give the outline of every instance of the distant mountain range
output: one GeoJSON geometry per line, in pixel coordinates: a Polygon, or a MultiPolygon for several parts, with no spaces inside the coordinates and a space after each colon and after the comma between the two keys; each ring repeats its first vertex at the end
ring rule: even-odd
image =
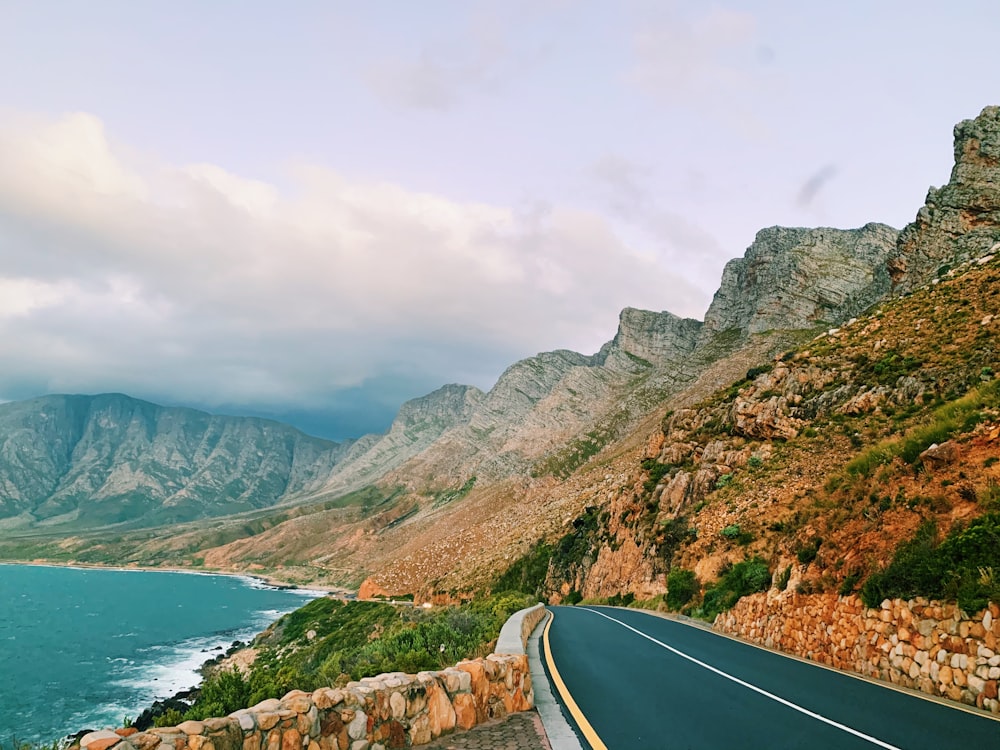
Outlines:
{"type": "Polygon", "coordinates": [[[72,529],[120,524],[139,525],[169,524],[274,505],[291,496],[320,487],[350,446],[307,436],[286,425],[262,419],[218,416],[191,409],[164,407],[117,393],[93,396],[57,395],[0,405],[0,526],[7,529],[36,525],[72,529]]]}

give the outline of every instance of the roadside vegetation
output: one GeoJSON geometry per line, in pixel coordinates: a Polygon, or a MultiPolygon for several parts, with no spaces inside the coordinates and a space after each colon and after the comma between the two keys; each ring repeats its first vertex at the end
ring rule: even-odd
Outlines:
{"type": "Polygon", "coordinates": [[[919,596],[931,599],[956,601],[968,614],[981,609],[990,601],[1000,601],[1000,512],[990,512],[969,522],[968,526],[956,525],[939,543],[936,522],[927,520],[918,530],[914,537],[901,543],[889,564],[869,577],[862,587],[861,596],[866,606],[877,607],[886,597],[907,599],[919,596]]]}
{"type": "Polygon", "coordinates": [[[522,594],[509,592],[455,606],[425,609],[374,602],[346,602],[329,598],[319,598],[280,619],[252,643],[259,652],[247,675],[236,671],[219,671],[205,679],[194,702],[185,712],[174,706],[157,716],[145,716],[135,724],[144,729],[148,720],[157,726],[170,726],[184,720],[222,716],[269,698],[278,698],[293,689],[311,690],[392,671],[414,672],[444,668],[461,660],[490,654],[503,624],[511,614],[535,601],[522,594]]]}

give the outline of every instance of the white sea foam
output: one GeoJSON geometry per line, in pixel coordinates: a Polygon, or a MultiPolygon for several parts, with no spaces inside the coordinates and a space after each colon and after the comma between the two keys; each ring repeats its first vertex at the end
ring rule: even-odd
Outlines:
{"type": "MultiPolygon", "coordinates": [[[[142,650],[151,658],[123,666],[120,678],[114,682],[137,697],[136,713],[148,707],[152,702],[198,686],[202,680],[199,670],[207,660],[217,657],[230,647],[234,641],[248,642],[277,619],[293,608],[260,610],[252,614],[251,624],[241,629],[188,639],[176,644],[157,644],[142,650]]],[[[314,594],[307,598],[317,598],[314,594]]]]}

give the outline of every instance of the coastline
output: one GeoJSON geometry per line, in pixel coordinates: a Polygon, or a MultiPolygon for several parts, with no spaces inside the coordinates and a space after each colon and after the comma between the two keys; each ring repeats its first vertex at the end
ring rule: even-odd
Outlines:
{"type": "Polygon", "coordinates": [[[333,596],[346,599],[354,599],[357,595],[356,591],[342,587],[332,586],[305,586],[267,574],[245,571],[189,568],[173,566],[107,565],[98,563],[80,562],[58,562],[44,559],[22,560],[0,558],[0,565],[10,565],[131,572],[154,572],[235,577],[256,582],[261,585],[272,589],[300,591],[325,596],[333,596]]]}
{"type": "MultiPolygon", "coordinates": [[[[257,612],[252,625],[243,626],[233,635],[222,635],[221,631],[187,636],[175,643],[166,640],[145,648],[156,655],[139,664],[144,671],[141,675],[135,670],[132,653],[115,654],[109,661],[121,661],[124,671],[115,675],[115,682],[121,686],[111,695],[93,704],[94,714],[112,716],[112,723],[125,716],[147,712],[161,701],[187,700],[201,688],[210,668],[234,646],[246,647],[281,615],[303,605],[308,601],[336,594],[327,589],[299,586],[273,577],[232,571],[197,570],[173,567],[121,566],[40,560],[6,560],[0,560],[0,565],[23,568],[104,571],[123,573],[177,573],[195,576],[225,576],[236,588],[288,593],[292,601],[273,610],[267,604],[257,612]]],[[[68,721],[64,731],[72,732],[83,727],[95,727],[108,718],[88,720],[77,711],[66,715],[68,721]]],[[[161,586],[165,584],[139,583],[137,578],[131,587],[161,586]]],[[[127,639],[132,633],[115,636],[127,639]]]]}

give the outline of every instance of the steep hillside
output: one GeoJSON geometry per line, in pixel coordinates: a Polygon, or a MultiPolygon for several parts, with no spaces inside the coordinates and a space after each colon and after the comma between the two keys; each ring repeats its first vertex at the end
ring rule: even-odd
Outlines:
{"type": "Polygon", "coordinates": [[[444,434],[457,426],[467,424],[478,405],[484,400],[484,394],[476,387],[452,384],[443,387],[428,395],[403,403],[387,434],[365,436],[349,449],[344,458],[322,485],[321,492],[325,494],[337,494],[357,489],[377,480],[429,447],[444,434]]]}
{"type": "MultiPolygon", "coordinates": [[[[998,315],[1000,223],[991,203],[1000,172],[993,156],[1000,141],[1000,109],[987,107],[979,118],[956,127],[956,166],[950,184],[929,194],[932,202],[901,235],[896,253],[876,256],[886,264],[870,275],[874,300],[890,276],[898,295],[859,319],[852,319],[771,360],[762,359],[731,385],[695,399],[671,398],[661,427],[652,434],[622,490],[605,499],[596,495],[560,536],[541,542],[509,569],[499,585],[518,583],[555,598],[669,595],[673,583],[698,603],[703,584],[706,614],[741,591],[734,581],[764,571],[759,582],[806,591],[853,591],[897,554],[897,546],[912,538],[928,549],[970,520],[1000,508],[1000,403],[998,315]]],[[[743,263],[731,263],[726,276],[748,286],[732,298],[753,300],[735,319],[751,322],[764,303],[755,287],[762,275],[780,279],[784,262],[771,255],[751,279],[750,251],[743,263]]],[[[988,580],[953,584],[985,590],[988,580]]],[[[792,295],[779,294],[783,309],[792,295]]]]}
{"type": "Polygon", "coordinates": [[[665,594],[670,569],[693,570],[702,582],[711,582],[747,556],[760,555],[772,573],[779,568],[804,589],[854,586],[890,558],[897,542],[934,515],[943,534],[954,519],[974,515],[989,506],[993,463],[983,456],[978,472],[964,466],[937,480],[951,492],[930,494],[907,485],[915,467],[953,465],[921,452],[942,436],[959,438],[977,456],[992,416],[993,331],[995,271],[988,254],[1000,237],[989,201],[999,176],[992,155],[1000,140],[1000,110],[988,107],[977,119],[956,127],[956,165],[951,183],[930,196],[947,196],[948,211],[978,218],[955,226],[950,213],[925,208],[898,239],[891,228],[873,224],[855,231],[770,229],[761,232],[743,259],[731,262],[688,359],[728,336],[733,338],[711,363],[702,361],[699,376],[664,394],[660,407],[669,415],[661,429],[644,433],[642,426],[560,483],[507,488],[500,496],[520,498],[490,519],[492,534],[476,535],[474,523],[386,565],[367,583],[370,590],[461,588],[462,580],[477,586],[508,561],[502,586],[517,580],[550,595],[616,596],[665,594]],[[875,477],[856,478],[856,461],[865,464],[869,443],[890,440],[898,429],[915,433],[892,447],[871,448],[885,465],[875,477]],[[543,532],[531,548],[503,516],[512,511],[543,532]],[[820,325],[832,328],[816,343],[795,347],[796,334],[775,335],[775,329],[815,330],[820,325]],[[444,572],[431,561],[450,550],[460,551],[462,573],[444,572]],[[895,295],[878,316],[855,321],[854,316],[895,295]],[[499,535],[504,554],[476,547],[499,535]],[[878,509],[855,507],[862,495],[878,509]],[[431,587],[417,582],[431,572],[431,587]],[[534,516],[540,507],[549,524],[534,516]],[[898,294],[920,289],[908,299],[898,294]]]}
{"type": "Polygon", "coordinates": [[[261,419],[216,416],[185,408],[166,408],[118,394],[96,396],[54,396],[0,405],[0,525],[7,530],[28,527],[67,528],[77,529],[123,523],[146,526],[223,515],[272,505],[291,495],[317,489],[349,446],[309,437],[285,425],[261,419]]]}
{"type": "Polygon", "coordinates": [[[728,566],[759,555],[773,572],[787,572],[786,584],[805,590],[850,590],[888,562],[897,545],[930,519],[944,535],[954,524],[999,508],[997,458],[1000,454],[1000,352],[998,346],[1000,265],[988,255],[982,264],[955,268],[944,279],[765,364],[751,369],[745,378],[693,407],[672,410],[647,446],[637,482],[606,507],[579,541],[580,560],[555,560],[545,585],[550,593],[604,596],[666,590],[666,575],[671,568],[691,569],[701,582],[712,582],[728,566]],[[637,547],[651,566],[641,581],[622,580],[623,552],[637,547]]]}

